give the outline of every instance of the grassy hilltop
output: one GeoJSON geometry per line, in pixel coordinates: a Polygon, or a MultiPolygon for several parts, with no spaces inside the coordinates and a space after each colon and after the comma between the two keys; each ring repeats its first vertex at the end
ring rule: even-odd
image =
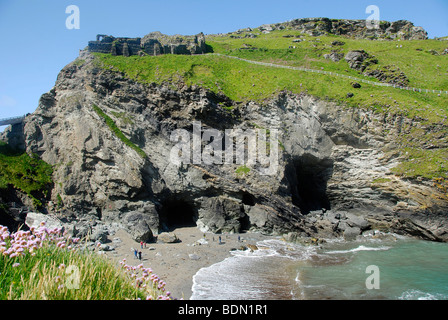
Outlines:
{"type": "Polygon", "coordinates": [[[409,87],[434,90],[448,90],[448,55],[442,53],[448,46],[448,42],[439,40],[388,40],[376,41],[331,35],[315,37],[304,34],[296,30],[276,30],[269,33],[263,33],[256,29],[250,31],[206,36],[206,40],[211,54],[194,56],[178,55],[148,56],[142,57],[135,56],[129,57],[95,54],[103,67],[123,72],[130,78],[145,83],[185,83],[189,85],[199,85],[224,94],[237,103],[252,100],[261,102],[284,90],[296,93],[304,92],[322,99],[336,102],[348,107],[372,109],[377,112],[402,115],[408,118],[418,120],[422,126],[406,128],[397,140],[404,158],[401,165],[395,168],[395,173],[413,178],[420,176],[428,179],[439,178],[447,179],[448,167],[448,130],[444,124],[448,115],[448,94],[414,92],[390,87],[383,87],[362,83],[361,88],[353,88],[353,80],[341,77],[294,70],[256,65],[216,54],[238,57],[244,59],[332,72],[376,82],[381,81],[350,68],[343,56],[353,50],[363,50],[376,60],[377,64],[370,65],[367,70],[382,70],[391,66],[406,75],[409,87]],[[333,52],[339,53],[343,58],[337,63],[324,57],[333,52]],[[353,97],[348,97],[347,93],[353,93],[353,97]],[[421,147],[430,144],[431,148],[421,147]]]}

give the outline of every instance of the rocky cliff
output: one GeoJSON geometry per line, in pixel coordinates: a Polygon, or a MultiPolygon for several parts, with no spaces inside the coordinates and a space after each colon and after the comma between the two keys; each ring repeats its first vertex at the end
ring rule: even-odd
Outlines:
{"type": "Polygon", "coordinates": [[[331,34],[335,35],[361,39],[391,39],[414,40],[423,40],[428,38],[427,32],[421,27],[416,27],[412,22],[405,20],[401,20],[393,22],[381,21],[378,23],[378,27],[370,28],[366,27],[366,20],[333,19],[325,18],[304,18],[300,19],[295,19],[284,23],[268,24],[259,27],[260,31],[265,32],[270,32],[274,30],[290,29],[299,31],[314,36],[321,36],[327,34],[331,34]]]}
{"type": "Polygon", "coordinates": [[[100,67],[92,54],[84,51],[77,60],[63,68],[53,89],[41,97],[37,111],[26,117],[22,130],[4,132],[2,139],[38,155],[54,167],[54,187],[46,207],[64,221],[73,223],[77,229],[125,227],[139,239],[147,240],[152,234],[176,225],[195,224],[205,230],[216,232],[237,232],[252,229],[278,234],[290,233],[291,237],[322,237],[341,236],[352,237],[376,229],[396,232],[436,241],[448,241],[446,217],[448,202],[445,194],[430,181],[407,180],[393,175],[390,170],[399,160],[394,152],[394,137],[409,120],[399,115],[376,113],[370,110],[348,108],[304,94],[282,92],[265,102],[237,102],[199,87],[180,84],[143,84],[125,77],[122,73],[100,67]],[[260,167],[235,164],[177,164],[172,161],[173,142],[170,135],[178,129],[193,133],[193,121],[200,122],[202,130],[213,129],[223,132],[227,129],[248,130],[258,128],[278,131],[278,167],[274,174],[262,175],[260,167]]]}

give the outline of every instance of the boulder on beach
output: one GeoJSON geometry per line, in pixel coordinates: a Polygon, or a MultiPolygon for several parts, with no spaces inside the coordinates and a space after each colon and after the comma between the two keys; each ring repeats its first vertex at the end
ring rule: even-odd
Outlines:
{"type": "Polygon", "coordinates": [[[157,240],[158,242],[167,243],[175,243],[180,242],[179,238],[173,233],[163,232],[165,233],[162,233],[157,236],[157,240]]]}
{"type": "Polygon", "coordinates": [[[250,251],[251,249],[251,252],[258,250],[258,247],[256,245],[248,244],[247,243],[247,247],[250,251]]]}
{"type": "Polygon", "coordinates": [[[57,228],[62,228],[64,225],[60,220],[55,217],[51,215],[43,214],[44,213],[29,212],[26,217],[26,218],[25,222],[28,227],[33,227],[37,228],[41,226],[42,223],[45,223],[45,226],[50,229],[57,228]]]}
{"type": "Polygon", "coordinates": [[[152,241],[153,235],[149,219],[145,214],[138,212],[129,212],[123,219],[124,223],[123,223],[127,231],[136,242],[142,242],[140,241],[147,242],[152,241]]]}

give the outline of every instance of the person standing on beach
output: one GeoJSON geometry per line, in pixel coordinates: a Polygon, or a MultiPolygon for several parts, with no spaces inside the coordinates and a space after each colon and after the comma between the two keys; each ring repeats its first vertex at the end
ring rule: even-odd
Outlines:
{"type": "Polygon", "coordinates": [[[138,257],[141,262],[142,259],[142,253],[140,250],[138,253],[138,257]]]}
{"type": "Polygon", "coordinates": [[[138,257],[137,258],[138,252],[138,250],[137,249],[133,249],[134,251],[134,258],[137,259],[138,257]]]}
{"type": "Polygon", "coordinates": [[[143,248],[143,241],[140,242],[141,248],[142,250],[143,248]]]}

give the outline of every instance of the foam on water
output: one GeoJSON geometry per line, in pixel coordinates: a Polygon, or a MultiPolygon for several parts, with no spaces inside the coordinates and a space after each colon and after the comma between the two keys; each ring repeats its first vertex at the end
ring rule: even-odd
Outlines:
{"type": "Polygon", "coordinates": [[[325,253],[330,254],[338,254],[351,253],[355,253],[361,251],[379,251],[388,250],[392,248],[390,247],[385,246],[377,247],[367,247],[363,245],[360,245],[359,247],[351,249],[346,250],[342,250],[328,251],[325,253]]]}
{"type": "Polygon", "coordinates": [[[277,240],[265,240],[257,243],[259,250],[233,251],[232,256],[219,263],[199,270],[193,279],[192,295],[191,299],[241,300],[308,299],[390,299],[417,300],[448,299],[448,271],[445,267],[448,263],[448,245],[407,239],[402,237],[389,236],[382,239],[375,237],[364,237],[357,241],[347,242],[339,240],[329,241],[321,246],[305,246],[277,240]],[[371,290],[366,287],[366,268],[370,265],[378,265],[381,277],[381,290],[371,290]]]}
{"type": "Polygon", "coordinates": [[[404,292],[403,293],[398,299],[401,300],[447,300],[448,296],[443,294],[437,293],[433,293],[425,292],[418,290],[412,289],[404,292]]]}
{"type": "Polygon", "coordinates": [[[297,283],[298,279],[294,281],[295,274],[288,269],[288,264],[294,262],[307,260],[314,248],[299,246],[281,241],[277,240],[266,240],[256,243],[259,249],[254,251],[247,250],[241,251],[237,250],[231,252],[232,256],[219,263],[213,265],[199,270],[193,278],[192,296],[190,300],[203,300],[210,299],[214,300],[283,299],[292,299],[297,292],[298,287],[297,283]]]}

